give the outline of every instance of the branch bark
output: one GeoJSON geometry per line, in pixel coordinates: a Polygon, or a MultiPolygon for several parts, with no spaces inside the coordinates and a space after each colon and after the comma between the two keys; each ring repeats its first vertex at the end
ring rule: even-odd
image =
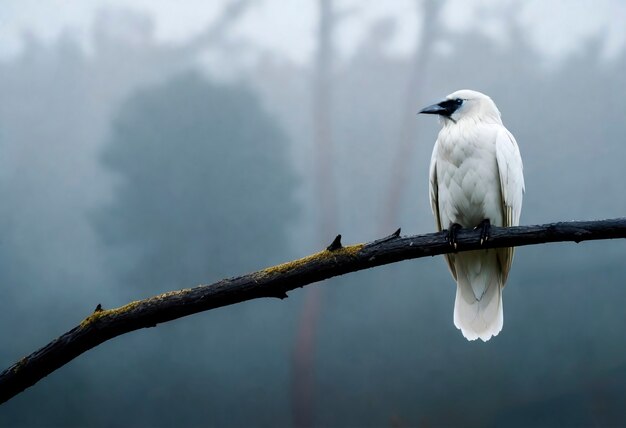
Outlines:
{"type": "MultiPolygon", "coordinates": [[[[116,309],[102,310],[100,306],[77,326],[42,348],[16,362],[0,374],[0,404],[5,402],[88,350],[110,339],[126,333],[200,312],[253,299],[264,297],[286,298],[288,291],[335,276],[410,259],[444,254],[454,251],[446,241],[446,232],[400,237],[399,230],[388,237],[364,244],[359,244],[342,247],[338,238],[327,249],[306,257],[245,275],[222,280],[213,284],[169,292],[143,300],[135,301],[116,309]]],[[[480,249],[532,245],[554,242],[600,240],[605,239],[626,238],[626,217],[596,221],[577,221],[505,228],[492,227],[490,240],[479,246],[480,231],[464,229],[458,233],[458,252],[480,249]]]]}

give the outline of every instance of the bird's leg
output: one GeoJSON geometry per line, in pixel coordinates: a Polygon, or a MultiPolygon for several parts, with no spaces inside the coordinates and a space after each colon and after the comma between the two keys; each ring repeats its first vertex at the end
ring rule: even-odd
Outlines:
{"type": "Polygon", "coordinates": [[[484,242],[488,241],[490,234],[491,225],[489,219],[483,219],[474,229],[474,230],[479,229],[481,230],[480,239],[480,245],[483,245],[484,242]]]}
{"type": "Polygon", "coordinates": [[[452,223],[449,227],[447,231],[447,235],[446,239],[452,247],[456,250],[458,244],[457,239],[457,235],[458,231],[463,227],[460,224],[456,223],[452,223]]]}

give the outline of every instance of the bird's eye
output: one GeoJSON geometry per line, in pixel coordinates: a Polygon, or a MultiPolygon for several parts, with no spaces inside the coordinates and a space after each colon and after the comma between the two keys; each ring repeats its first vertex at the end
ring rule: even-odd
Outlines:
{"type": "Polygon", "coordinates": [[[455,99],[455,103],[456,105],[460,105],[462,104],[464,100],[460,98],[456,98],[458,99],[455,99]]]}

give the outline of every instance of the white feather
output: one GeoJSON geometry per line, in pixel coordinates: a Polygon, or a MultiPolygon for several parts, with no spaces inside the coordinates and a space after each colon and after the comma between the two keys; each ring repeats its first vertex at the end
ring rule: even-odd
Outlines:
{"type": "MultiPolygon", "coordinates": [[[[484,219],[489,219],[493,226],[513,226],[519,224],[524,186],[521,157],[515,139],[502,124],[499,111],[491,99],[485,95],[474,91],[463,90],[449,95],[447,99],[464,98],[463,105],[449,118],[445,118],[433,151],[430,168],[430,189],[431,205],[438,230],[443,230],[456,222],[464,227],[475,227],[484,219]]],[[[457,284],[454,314],[454,324],[468,340],[481,339],[485,342],[500,332],[503,325],[502,291],[512,262],[513,248],[482,250],[446,255],[449,268],[457,284]]]]}

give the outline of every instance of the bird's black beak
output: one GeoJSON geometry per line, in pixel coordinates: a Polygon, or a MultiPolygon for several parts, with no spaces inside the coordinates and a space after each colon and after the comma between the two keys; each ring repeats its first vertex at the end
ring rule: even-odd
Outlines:
{"type": "Polygon", "coordinates": [[[458,104],[453,100],[445,99],[438,103],[429,106],[424,108],[417,113],[420,114],[434,114],[449,117],[459,108],[459,104],[458,104]]]}

